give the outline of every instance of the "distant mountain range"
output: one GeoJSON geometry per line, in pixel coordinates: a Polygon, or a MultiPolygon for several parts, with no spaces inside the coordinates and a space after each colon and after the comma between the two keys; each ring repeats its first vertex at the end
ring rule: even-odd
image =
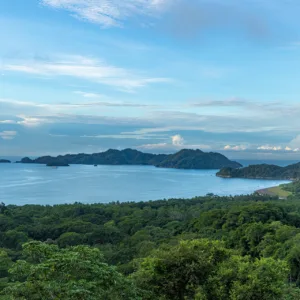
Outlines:
{"type": "Polygon", "coordinates": [[[284,167],[282,167],[275,165],[262,164],[258,165],[251,165],[247,167],[243,168],[235,169],[230,167],[226,167],[220,170],[217,174],[217,176],[225,178],[238,178],[261,179],[271,179],[294,180],[300,180],[300,162],[295,164],[284,167]]]}
{"type": "Polygon", "coordinates": [[[156,154],[144,153],[133,149],[117,150],[110,149],[110,150],[104,152],[92,154],[73,154],[61,155],[56,157],[46,156],[40,157],[36,159],[31,159],[27,157],[23,158],[19,163],[28,163],[45,164],[49,166],[59,166],[73,164],[98,165],[151,165],[164,168],[189,169],[219,169],[229,167],[233,169],[243,167],[238,162],[232,161],[220,153],[215,153],[211,152],[207,153],[200,150],[194,150],[184,149],[174,154],[156,154]]]}

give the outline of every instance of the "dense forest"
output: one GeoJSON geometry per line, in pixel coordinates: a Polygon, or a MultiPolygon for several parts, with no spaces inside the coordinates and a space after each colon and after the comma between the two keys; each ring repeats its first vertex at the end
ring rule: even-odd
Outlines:
{"type": "Polygon", "coordinates": [[[300,196],[297,192],[299,187],[295,183],[286,187],[296,192],[288,200],[282,201],[275,197],[261,196],[257,194],[231,197],[219,197],[212,194],[191,199],[175,199],[135,203],[119,203],[86,205],[78,203],[67,205],[44,206],[36,205],[17,206],[1,204],[0,209],[0,300],[17,299],[134,299],[179,299],[221,299],[261,300],[268,299],[300,299],[300,196]]]}
{"type": "Polygon", "coordinates": [[[212,152],[208,153],[198,150],[194,150],[184,149],[174,154],[155,154],[145,153],[132,149],[117,150],[111,149],[101,153],[87,154],[69,154],[62,156],[53,157],[49,156],[45,156],[33,159],[26,157],[19,162],[24,163],[32,163],[45,164],[49,166],[66,166],[70,164],[102,165],[152,165],[158,167],[184,169],[219,169],[225,167],[237,168],[241,167],[241,164],[230,160],[222,154],[212,152]]]}
{"type": "Polygon", "coordinates": [[[230,167],[221,169],[217,174],[217,176],[227,178],[235,178],[266,179],[274,179],[291,180],[295,180],[300,179],[300,163],[296,163],[285,167],[281,167],[276,165],[263,164],[257,165],[251,165],[247,167],[243,168],[235,169],[230,167]]]}
{"type": "Polygon", "coordinates": [[[292,193],[294,195],[300,195],[300,180],[298,180],[290,184],[288,184],[282,185],[282,188],[287,191],[292,193]]]}

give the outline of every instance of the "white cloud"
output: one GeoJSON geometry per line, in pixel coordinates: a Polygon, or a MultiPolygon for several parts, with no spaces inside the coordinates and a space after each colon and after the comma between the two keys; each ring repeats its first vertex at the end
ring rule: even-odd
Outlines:
{"type": "Polygon", "coordinates": [[[293,152],[291,151],[295,152],[298,152],[300,148],[297,148],[289,146],[281,147],[283,146],[276,146],[265,145],[257,147],[257,150],[261,150],[266,151],[266,150],[271,151],[280,151],[293,152]]]}
{"type": "MultiPolygon", "coordinates": [[[[159,150],[172,151],[177,151],[184,147],[186,148],[193,149],[204,149],[208,150],[211,149],[211,145],[201,144],[196,144],[198,145],[192,144],[186,144],[185,140],[184,139],[181,135],[177,134],[178,135],[171,136],[171,139],[172,143],[159,143],[147,144],[139,146],[138,148],[147,150],[159,150]]],[[[153,138],[158,139],[155,135],[156,134],[153,134],[153,138]]],[[[142,129],[141,132],[143,132],[147,129],[142,129]]],[[[163,135],[161,139],[165,139],[163,137],[163,135]]],[[[154,132],[158,132],[160,131],[156,131],[154,132]]]]}
{"type": "Polygon", "coordinates": [[[50,123],[46,118],[36,117],[30,117],[22,115],[21,115],[17,117],[21,118],[21,121],[18,121],[17,124],[18,124],[29,127],[34,127],[44,123],[50,123]]]}
{"type": "Polygon", "coordinates": [[[85,98],[97,98],[104,97],[103,95],[95,93],[88,92],[78,91],[74,91],[74,93],[82,96],[85,98]]]}
{"type": "MultiPolygon", "coordinates": [[[[70,103],[39,103],[9,99],[0,99],[0,104],[13,106],[18,109],[20,112],[27,108],[32,112],[36,109],[38,109],[40,115],[50,114],[54,112],[57,113],[70,112],[71,109],[85,108],[89,109],[93,109],[97,107],[109,107],[120,108],[120,109],[128,107],[129,108],[155,108],[158,106],[147,104],[143,104],[127,102],[100,101],[90,102],[82,102],[78,103],[74,102],[70,103]]],[[[3,120],[5,121],[0,121],[0,123],[12,124],[17,122],[10,120],[3,120]]]]}
{"type": "Polygon", "coordinates": [[[156,16],[163,10],[170,1],[171,0],[40,0],[45,5],[58,9],[62,9],[71,12],[72,16],[94,23],[99,24],[104,27],[118,27],[122,26],[123,22],[131,17],[138,15],[156,16]]]}
{"type": "Polygon", "coordinates": [[[165,150],[169,148],[170,146],[169,144],[165,143],[156,143],[152,144],[145,144],[137,147],[138,149],[151,150],[158,150],[160,149],[165,150]]]}
{"type": "Polygon", "coordinates": [[[99,135],[84,135],[80,137],[85,138],[98,138],[102,139],[106,138],[119,139],[127,139],[146,140],[155,139],[157,140],[162,139],[160,140],[165,139],[164,135],[153,134],[149,134],[139,135],[133,134],[119,133],[121,134],[116,134],[112,135],[108,134],[107,135],[103,134],[99,135]]]}
{"type": "Polygon", "coordinates": [[[110,65],[100,60],[82,56],[70,55],[68,56],[62,56],[49,61],[35,60],[37,61],[18,62],[5,65],[1,68],[7,71],[54,77],[61,76],[73,77],[95,82],[114,87],[122,91],[133,92],[137,89],[155,83],[166,83],[171,81],[171,78],[155,77],[149,77],[134,71],[110,65]]]}
{"type": "Polygon", "coordinates": [[[257,150],[266,150],[277,151],[281,151],[282,149],[282,147],[280,146],[273,146],[267,145],[263,145],[258,147],[257,146],[257,150]]]}
{"type": "Polygon", "coordinates": [[[242,151],[246,150],[253,151],[256,149],[257,150],[263,151],[280,152],[298,152],[300,148],[291,148],[290,146],[282,147],[284,146],[265,145],[259,146],[255,148],[252,144],[252,146],[238,145],[233,146],[229,145],[227,145],[222,149],[227,150],[242,151]]]}
{"type": "Polygon", "coordinates": [[[185,142],[183,137],[180,135],[178,134],[171,137],[172,141],[172,144],[175,146],[183,146],[185,142]]]}
{"type": "Polygon", "coordinates": [[[14,124],[17,122],[13,120],[2,120],[1,119],[0,124],[14,124]]]}
{"type": "Polygon", "coordinates": [[[1,132],[0,133],[0,137],[5,140],[10,140],[14,139],[17,134],[17,132],[15,131],[3,131],[1,132]]]}
{"type": "MultiPolygon", "coordinates": [[[[184,145],[175,145],[167,143],[155,143],[151,144],[145,144],[137,147],[138,149],[151,150],[163,150],[166,152],[171,152],[178,151],[183,148],[181,147],[184,145]]],[[[185,143],[184,148],[190,149],[194,149],[211,150],[211,146],[203,144],[195,145],[186,144],[185,143]]]]}
{"type": "Polygon", "coordinates": [[[228,150],[239,151],[243,151],[247,149],[247,146],[243,145],[236,145],[232,146],[230,145],[226,145],[224,148],[224,150],[228,150]]]}

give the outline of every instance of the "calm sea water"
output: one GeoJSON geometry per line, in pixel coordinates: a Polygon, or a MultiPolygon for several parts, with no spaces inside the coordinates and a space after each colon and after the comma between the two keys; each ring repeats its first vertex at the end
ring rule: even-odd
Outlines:
{"type": "Polygon", "coordinates": [[[265,180],[227,179],[215,177],[216,170],[182,170],[157,168],[150,166],[97,166],[73,165],[69,167],[53,169],[42,165],[10,164],[0,164],[1,179],[0,184],[0,202],[19,205],[32,204],[52,205],[56,204],[80,202],[85,203],[106,203],[114,201],[122,202],[155,200],[167,198],[187,198],[205,195],[211,192],[218,195],[231,195],[248,194],[260,189],[277,185],[287,181],[265,180]]]}

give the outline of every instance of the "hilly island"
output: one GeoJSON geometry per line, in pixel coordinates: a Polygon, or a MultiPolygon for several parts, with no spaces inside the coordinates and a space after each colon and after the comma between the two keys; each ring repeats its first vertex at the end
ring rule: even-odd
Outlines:
{"type": "Polygon", "coordinates": [[[200,150],[183,149],[174,154],[155,154],[145,153],[132,149],[118,150],[110,149],[104,152],[91,154],[74,154],[60,155],[56,157],[48,156],[43,156],[35,159],[31,159],[27,157],[23,158],[19,163],[26,163],[45,164],[48,166],[67,166],[71,164],[98,165],[151,165],[157,167],[165,168],[188,169],[214,169],[229,168],[233,169],[243,167],[238,162],[232,161],[220,153],[209,152],[204,152],[200,150]]]}

